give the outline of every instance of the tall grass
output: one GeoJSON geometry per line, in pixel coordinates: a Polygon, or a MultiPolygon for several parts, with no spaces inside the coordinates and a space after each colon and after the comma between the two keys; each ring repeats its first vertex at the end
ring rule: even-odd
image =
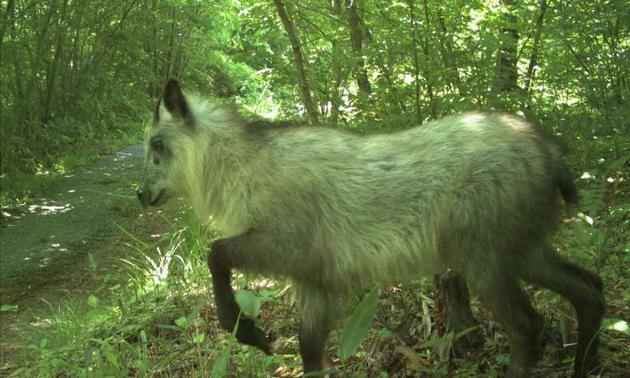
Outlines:
{"type": "MultiPolygon", "coordinates": [[[[229,370],[230,352],[241,348],[228,333],[218,331],[210,291],[210,279],[206,263],[207,247],[212,237],[193,216],[186,215],[181,221],[171,224],[169,235],[149,244],[121,228],[121,234],[127,237],[130,250],[129,256],[121,260],[117,269],[108,269],[110,273],[100,275],[94,258],[89,260],[95,279],[99,281],[99,288],[82,298],[60,305],[51,303],[36,315],[36,321],[21,333],[28,345],[24,351],[22,365],[12,376],[91,376],[95,377],[160,376],[186,377],[207,376],[209,371],[215,376],[224,376],[229,370]]],[[[263,374],[267,366],[273,359],[254,352],[243,352],[238,357],[238,367],[263,374]]]]}

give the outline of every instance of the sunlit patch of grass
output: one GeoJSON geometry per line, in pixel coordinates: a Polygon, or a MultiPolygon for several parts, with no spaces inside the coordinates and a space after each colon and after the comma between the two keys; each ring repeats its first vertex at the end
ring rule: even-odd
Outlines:
{"type": "MultiPolygon", "coordinates": [[[[20,336],[27,340],[21,366],[12,376],[153,376],[207,376],[219,358],[227,358],[222,375],[234,369],[242,372],[258,372],[261,376],[271,369],[277,368],[280,358],[264,356],[259,352],[240,345],[227,333],[219,330],[210,295],[210,279],[206,263],[207,248],[212,236],[193,216],[184,213],[181,218],[170,225],[172,231],[148,242],[120,227],[122,235],[128,238],[128,245],[132,252],[121,261],[114,273],[100,274],[95,258],[88,259],[93,276],[101,283],[98,288],[88,294],[60,305],[50,303],[36,314],[32,323],[23,329],[20,336]]],[[[242,276],[236,281],[243,282],[242,276]]]]}

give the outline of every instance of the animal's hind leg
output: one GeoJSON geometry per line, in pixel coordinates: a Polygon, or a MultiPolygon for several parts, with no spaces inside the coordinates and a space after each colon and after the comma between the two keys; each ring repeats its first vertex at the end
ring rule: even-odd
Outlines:
{"type": "MultiPolygon", "coordinates": [[[[438,289],[438,300],[442,302],[445,310],[446,328],[446,332],[453,332],[457,334],[470,328],[478,325],[478,321],[474,317],[471,309],[470,298],[468,287],[464,278],[461,274],[457,274],[453,272],[449,272],[436,277],[436,285],[438,289]]],[[[478,333],[473,331],[455,341],[455,347],[456,351],[462,351],[477,344],[481,339],[478,333]]]]}
{"type": "Polygon", "coordinates": [[[325,344],[334,321],[336,314],[335,306],[336,302],[323,288],[307,285],[300,285],[298,288],[298,301],[301,320],[299,335],[300,354],[302,358],[305,373],[318,371],[328,368],[325,353],[325,344]]]}
{"type": "Polygon", "coordinates": [[[510,361],[507,376],[514,378],[524,378],[530,376],[530,371],[540,357],[540,337],[543,324],[542,319],[532,307],[528,298],[519,285],[517,277],[506,269],[497,268],[493,270],[481,272],[472,270],[466,276],[471,288],[479,297],[484,306],[489,309],[495,318],[507,331],[510,353],[510,361]]]}
{"type": "Polygon", "coordinates": [[[255,326],[253,320],[241,316],[239,320],[240,308],[235,299],[231,283],[231,268],[246,268],[246,261],[243,255],[250,252],[247,248],[247,234],[216,241],[211,245],[211,251],[208,256],[208,263],[212,276],[214,298],[216,305],[220,325],[230,333],[239,322],[235,337],[242,343],[257,347],[266,353],[271,354],[269,343],[263,331],[255,326]]]}
{"type": "Polygon", "coordinates": [[[598,346],[598,332],[605,305],[602,293],[603,285],[601,279],[596,275],[566,261],[554,253],[553,249],[548,246],[538,250],[538,254],[529,255],[531,260],[522,265],[521,273],[524,280],[551,290],[567,298],[575,308],[578,320],[578,340],[575,360],[574,377],[583,377],[597,366],[596,354],[598,346]]]}

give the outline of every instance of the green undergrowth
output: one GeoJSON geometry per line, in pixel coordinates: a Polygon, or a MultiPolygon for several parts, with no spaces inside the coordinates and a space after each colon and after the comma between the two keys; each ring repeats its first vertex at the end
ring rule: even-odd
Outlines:
{"type": "MultiPolygon", "coordinates": [[[[111,269],[100,269],[95,258],[88,259],[98,287],[76,299],[62,303],[49,303],[34,314],[32,323],[23,327],[19,335],[25,348],[19,353],[22,361],[12,376],[143,377],[300,376],[300,367],[297,340],[297,323],[292,292],[286,282],[234,275],[238,299],[245,315],[258,318],[260,326],[274,338],[275,356],[267,356],[253,348],[240,345],[232,335],[219,329],[211,292],[211,283],[206,262],[207,247],[216,236],[197,221],[195,217],[180,205],[176,217],[162,217],[169,229],[151,239],[120,227],[120,236],[127,240],[128,253],[111,269]]],[[[330,334],[329,349],[337,370],[354,377],[443,376],[501,376],[510,358],[503,332],[475,302],[475,310],[482,321],[482,332],[485,336],[484,347],[474,353],[454,358],[448,357],[454,341],[459,335],[440,335],[429,279],[406,285],[381,287],[379,297],[374,290],[359,303],[355,299],[347,306],[355,311],[330,334]]],[[[595,166],[590,171],[580,173],[581,203],[566,214],[555,243],[560,253],[579,264],[597,272],[604,280],[608,308],[602,331],[602,362],[604,376],[623,376],[622,370],[630,367],[630,337],[626,322],[630,317],[629,273],[626,268],[630,251],[630,235],[622,231],[630,228],[627,174],[622,170],[599,169],[595,166]]],[[[572,350],[562,346],[574,338],[575,319],[572,309],[564,300],[549,292],[529,288],[535,305],[546,318],[546,352],[540,370],[570,374],[572,350]]]]}
{"type": "MultiPolygon", "coordinates": [[[[154,241],[147,242],[121,228],[121,236],[126,237],[131,251],[111,273],[100,273],[95,259],[89,258],[94,277],[100,286],[79,299],[61,304],[50,303],[36,314],[31,325],[23,330],[20,337],[26,339],[21,366],[12,376],[144,377],[151,376],[183,377],[264,376],[299,376],[300,364],[296,337],[297,325],[293,308],[294,300],[285,283],[234,275],[236,287],[252,289],[237,292],[237,297],[245,315],[261,318],[260,325],[276,339],[274,356],[266,356],[253,348],[239,345],[233,336],[219,329],[212,298],[206,259],[207,246],[213,237],[191,214],[171,223],[171,230],[154,241]]],[[[487,338],[480,354],[453,359],[445,358],[458,335],[438,335],[428,281],[419,281],[408,285],[386,287],[381,290],[378,311],[376,306],[377,292],[373,290],[358,305],[354,302],[354,313],[331,334],[330,354],[336,356],[336,369],[354,377],[427,375],[432,376],[501,376],[509,358],[506,342],[494,324],[482,326],[487,338]],[[394,368],[392,375],[383,372],[394,368]]],[[[616,283],[630,280],[619,268],[627,258],[626,240],[619,235],[597,236],[606,230],[606,222],[622,222],[615,211],[594,219],[582,213],[565,222],[557,244],[562,253],[599,272],[605,279],[609,310],[602,332],[605,371],[616,377],[613,361],[623,361],[628,366],[630,339],[627,328],[629,293],[616,283]],[[601,249],[610,251],[604,260],[595,252],[601,249]]],[[[572,311],[560,298],[546,292],[534,291],[534,303],[548,320],[549,333],[563,338],[564,317],[571,323],[572,311]]],[[[552,369],[570,368],[571,353],[548,341],[552,369]]]]}
{"type": "MultiPolygon", "coordinates": [[[[22,361],[19,368],[12,372],[12,376],[91,376],[95,377],[160,376],[207,376],[215,361],[220,360],[226,351],[243,351],[234,358],[236,366],[249,371],[264,371],[273,358],[262,356],[237,344],[226,333],[219,333],[210,294],[210,282],[206,261],[207,247],[212,237],[190,214],[170,224],[171,230],[153,241],[148,242],[122,228],[121,237],[127,238],[130,251],[113,269],[106,269],[107,273],[102,273],[96,258],[90,257],[89,262],[95,280],[99,283],[98,287],[82,297],[62,303],[50,303],[36,312],[30,325],[21,327],[20,336],[25,347],[20,353],[22,361]]],[[[235,279],[238,285],[244,285],[246,281],[242,275],[235,279]]],[[[269,290],[280,290],[271,285],[269,290]]]]}
{"type": "Polygon", "coordinates": [[[71,174],[77,170],[91,165],[104,155],[110,154],[118,151],[141,140],[142,121],[129,122],[128,126],[107,134],[97,137],[88,137],[73,141],[71,147],[64,148],[62,152],[49,154],[44,158],[37,160],[32,160],[13,165],[22,168],[9,170],[0,173],[0,208],[6,210],[10,209],[14,210],[22,208],[45,193],[50,194],[64,176],[71,174]]]}

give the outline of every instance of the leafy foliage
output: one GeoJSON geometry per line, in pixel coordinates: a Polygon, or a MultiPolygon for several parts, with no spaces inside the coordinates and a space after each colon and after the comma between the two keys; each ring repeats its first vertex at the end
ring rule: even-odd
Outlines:
{"type": "Polygon", "coordinates": [[[354,355],[360,344],[367,334],[371,326],[375,316],[378,300],[378,287],[374,287],[370,292],[366,294],[362,301],[358,305],[350,317],[341,337],[339,346],[340,356],[344,359],[354,355]]]}

